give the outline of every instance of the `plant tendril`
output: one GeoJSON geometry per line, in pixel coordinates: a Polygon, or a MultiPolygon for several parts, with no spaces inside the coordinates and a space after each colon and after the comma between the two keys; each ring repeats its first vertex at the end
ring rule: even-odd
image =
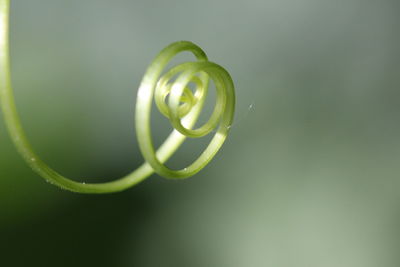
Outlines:
{"type": "Polygon", "coordinates": [[[63,176],[48,166],[34,151],[25,134],[16,109],[11,83],[8,34],[9,28],[9,12],[10,0],[0,0],[0,101],[5,123],[11,138],[17,149],[29,166],[37,173],[49,182],[64,189],[81,193],[109,193],[121,191],[133,186],[155,173],[167,178],[180,179],[190,177],[204,168],[215,155],[225,141],[233,120],[235,105],[235,95],[233,82],[228,72],[220,66],[209,61],[201,48],[191,42],[183,41],[173,43],[162,50],[149,66],[143,78],[138,90],[135,114],[135,124],[139,147],[145,161],[140,167],[131,173],[115,181],[102,183],[85,183],[74,181],[63,176]],[[192,164],[180,170],[174,170],[167,167],[165,163],[188,137],[193,138],[203,137],[211,132],[215,133],[208,146],[192,164]],[[159,110],[170,122],[174,129],[158,149],[154,148],[150,123],[152,104],[154,100],[159,110]],[[203,108],[208,91],[209,80],[213,81],[216,91],[216,103],[212,114],[206,123],[199,127],[194,129],[196,123],[203,108]],[[174,56],[185,51],[191,52],[198,61],[182,63],[166,71],[164,69],[174,56]],[[188,84],[194,84],[196,88],[193,93],[188,84]]]}

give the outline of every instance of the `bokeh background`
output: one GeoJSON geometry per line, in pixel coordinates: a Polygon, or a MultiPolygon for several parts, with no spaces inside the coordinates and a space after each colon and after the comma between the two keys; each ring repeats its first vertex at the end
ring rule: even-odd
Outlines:
{"type": "MultiPolygon", "coordinates": [[[[226,144],[213,161],[199,175],[183,181],[169,181],[154,175],[139,185],[124,192],[110,195],[82,195],[63,191],[46,183],[26,166],[14,149],[5,131],[4,123],[0,123],[0,266],[193,266],[354,267],[399,266],[400,232],[400,146],[399,137],[400,93],[400,3],[396,0],[369,1],[365,0],[200,0],[112,0],[12,0],[11,29],[12,69],[17,105],[29,138],[40,156],[58,171],[77,180],[88,182],[110,181],[126,174],[140,165],[143,160],[138,149],[133,124],[136,90],[147,65],[164,46],[176,40],[190,40],[200,45],[212,60],[226,67],[234,78],[237,92],[236,120],[226,144]]],[[[170,164],[181,167],[197,155],[207,144],[207,140],[184,146],[170,164]]],[[[155,115],[154,137],[159,143],[168,133],[170,125],[155,115]]]]}

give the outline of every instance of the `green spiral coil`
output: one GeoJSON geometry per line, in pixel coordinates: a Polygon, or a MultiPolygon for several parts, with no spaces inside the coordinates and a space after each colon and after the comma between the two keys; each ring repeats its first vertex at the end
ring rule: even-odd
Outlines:
{"type": "Polygon", "coordinates": [[[22,126],[16,108],[12,88],[10,74],[9,43],[8,37],[10,0],[0,0],[0,101],[5,123],[11,138],[17,149],[29,166],[37,173],[49,182],[64,189],[81,193],[110,193],[124,190],[142,181],[155,172],[161,176],[174,179],[183,179],[191,176],[203,169],[215,155],[225,141],[233,121],[235,106],[235,95],[233,82],[228,72],[220,66],[209,61],[203,50],[193,43],[186,41],[175,42],[163,49],[149,66],[138,89],[135,117],[136,132],[140,149],[145,161],[140,167],[131,173],[115,181],[103,183],[81,183],[62,176],[42,161],[34,151],[27,138],[22,126]],[[207,147],[197,159],[190,165],[180,170],[172,170],[164,164],[188,137],[197,138],[204,136],[214,131],[214,136],[207,147]],[[153,144],[150,122],[153,101],[164,116],[168,118],[174,129],[161,146],[156,150],[153,144]],[[209,79],[214,82],[216,90],[216,103],[212,114],[205,124],[197,128],[193,129],[203,108],[208,91],[209,79]],[[175,66],[168,70],[164,70],[173,57],[184,51],[189,51],[196,57],[197,61],[184,63],[175,66]],[[189,88],[189,82],[196,85],[194,92],[189,88]]]}

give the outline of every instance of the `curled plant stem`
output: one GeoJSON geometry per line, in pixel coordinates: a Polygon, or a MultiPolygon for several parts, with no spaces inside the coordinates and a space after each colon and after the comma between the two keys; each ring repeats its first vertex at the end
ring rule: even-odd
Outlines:
{"type": "Polygon", "coordinates": [[[0,0],[0,102],[6,126],[13,142],[22,157],[33,170],[49,182],[69,191],[84,193],[110,193],[124,190],[142,181],[155,172],[164,177],[177,179],[190,177],[198,172],[207,165],[221,147],[226,138],[233,120],[235,104],[235,96],[233,82],[228,72],[220,66],[209,61],[202,49],[190,42],[184,41],[173,43],[162,50],[149,66],[143,78],[138,91],[135,115],[135,126],[140,149],[146,161],[140,167],[131,173],[115,181],[103,183],[81,183],[62,176],[42,161],[34,151],[25,134],[16,109],[11,82],[9,51],[9,16],[10,0],[0,0]],[[215,134],[207,148],[192,164],[182,170],[172,170],[164,165],[187,137],[196,138],[204,136],[215,130],[215,134]],[[174,129],[157,151],[153,145],[150,125],[151,111],[153,97],[161,113],[169,119],[174,129]],[[209,79],[213,80],[217,94],[216,106],[208,122],[198,128],[193,129],[204,105],[207,94],[209,79]],[[196,57],[197,61],[180,64],[166,71],[163,70],[173,57],[183,51],[189,51],[196,57]],[[194,94],[189,87],[189,83],[196,84],[196,89],[194,94]]]}

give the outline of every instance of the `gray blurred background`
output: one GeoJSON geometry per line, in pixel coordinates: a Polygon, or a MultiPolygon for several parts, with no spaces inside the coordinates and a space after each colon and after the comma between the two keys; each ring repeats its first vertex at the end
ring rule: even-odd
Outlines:
{"type": "MultiPolygon", "coordinates": [[[[0,129],[0,256],[2,266],[205,266],[231,267],[254,266],[289,267],[353,267],[400,266],[400,200],[399,86],[400,80],[400,3],[396,0],[369,1],[365,0],[270,0],[201,0],[140,1],[128,0],[12,0],[11,29],[12,69],[17,105],[29,138],[40,156],[58,171],[79,181],[94,182],[113,180],[136,168],[143,160],[138,149],[133,124],[136,91],[147,65],[164,46],[176,40],[190,40],[201,46],[213,61],[222,65],[232,74],[237,90],[236,120],[226,144],[209,165],[194,177],[181,181],[166,180],[154,175],[141,184],[122,193],[96,196],[65,192],[46,183],[26,166],[14,149],[1,122],[0,129]]],[[[186,145],[173,160],[172,165],[181,167],[201,152],[206,141],[186,145]]],[[[155,118],[154,135],[158,143],[168,134],[169,126],[162,118],[155,118]]]]}

